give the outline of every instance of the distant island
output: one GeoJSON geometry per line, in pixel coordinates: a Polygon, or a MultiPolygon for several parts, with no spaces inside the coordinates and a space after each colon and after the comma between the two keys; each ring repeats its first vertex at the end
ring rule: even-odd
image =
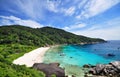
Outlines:
{"type": "MultiPolygon", "coordinates": [[[[105,42],[105,40],[97,38],[92,38],[80,35],[76,35],[72,33],[65,31],[64,30],[51,27],[33,28],[23,26],[19,25],[9,25],[7,26],[0,26],[0,72],[0,77],[45,77],[45,75],[42,71],[38,71],[35,69],[26,67],[25,65],[20,66],[18,65],[12,64],[12,61],[21,56],[39,47],[45,47],[57,45],[66,44],[91,44],[96,43],[105,42]]],[[[55,77],[54,74],[53,77],[55,77]]]]}

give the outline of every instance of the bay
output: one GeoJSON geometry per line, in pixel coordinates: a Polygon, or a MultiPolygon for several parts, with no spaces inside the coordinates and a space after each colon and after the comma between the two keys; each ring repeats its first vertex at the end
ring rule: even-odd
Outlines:
{"type": "Polygon", "coordinates": [[[106,64],[112,61],[119,60],[120,60],[120,41],[118,40],[113,40],[103,43],[94,44],[78,45],[62,45],[53,47],[49,49],[45,55],[44,59],[44,63],[60,63],[60,67],[65,68],[66,74],[70,75],[74,75],[78,77],[82,77],[84,74],[86,70],[83,70],[82,66],[86,64],[96,65],[97,64],[106,64]],[[108,54],[113,54],[116,56],[108,56],[108,54]]]}

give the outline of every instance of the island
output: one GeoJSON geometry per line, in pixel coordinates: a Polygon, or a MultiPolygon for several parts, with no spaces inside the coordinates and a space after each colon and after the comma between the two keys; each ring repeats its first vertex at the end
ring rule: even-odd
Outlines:
{"type": "MultiPolygon", "coordinates": [[[[34,65],[35,68],[37,67],[33,64],[35,63],[42,63],[42,62],[42,58],[39,62],[38,59],[43,57],[38,56],[43,50],[44,53],[40,56],[44,56],[45,51],[46,51],[52,46],[64,44],[82,44],[80,45],[87,44],[92,44],[97,43],[106,42],[105,40],[97,38],[92,38],[80,35],[76,35],[72,33],[68,32],[64,30],[51,27],[33,28],[27,27],[20,25],[3,25],[5,26],[0,26],[0,72],[0,77],[46,77],[45,72],[41,71],[37,71],[37,69],[34,69],[32,66],[34,65]],[[24,60],[26,63],[27,59],[29,61],[29,58],[31,62],[29,62],[28,61],[28,66],[21,61],[21,60],[24,60]],[[37,52],[33,50],[36,49],[39,48],[37,49],[42,51],[37,52]],[[33,58],[31,59],[27,56],[26,55],[32,56],[33,58]],[[19,62],[15,60],[18,59],[19,59],[19,62]],[[20,56],[25,56],[24,58],[20,56]],[[38,58],[36,58],[37,55],[38,58]],[[20,62],[22,63],[20,64],[19,64],[20,62]],[[45,48],[46,47],[48,48],[45,48]],[[44,49],[41,49],[42,48],[44,49]],[[31,51],[33,52],[30,52],[31,51]]],[[[54,74],[50,76],[52,76],[52,77],[56,77],[55,76],[54,74]]],[[[51,66],[51,64],[49,64],[45,66],[51,66]]],[[[59,68],[57,65],[58,69],[60,69],[62,68],[59,68]]],[[[43,64],[42,64],[43,66],[45,65],[43,64]]],[[[54,63],[52,66],[53,67],[54,63]]]]}

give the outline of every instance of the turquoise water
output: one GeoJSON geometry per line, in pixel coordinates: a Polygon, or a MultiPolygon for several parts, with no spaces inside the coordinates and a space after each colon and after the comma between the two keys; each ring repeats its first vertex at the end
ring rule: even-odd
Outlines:
{"type": "Polygon", "coordinates": [[[45,55],[44,62],[50,63],[53,62],[57,62],[61,64],[61,66],[63,66],[67,64],[72,65],[83,66],[85,64],[90,64],[95,65],[101,63],[107,63],[111,61],[112,60],[106,59],[103,57],[86,51],[84,51],[81,49],[77,49],[71,45],[64,45],[66,46],[62,46],[58,47],[58,50],[55,48],[50,49],[45,55]],[[62,49],[59,49],[60,48],[62,49]]]}
{"type": "Polygon", "coordinates": [[[77,76],[78,77],[80,76],[81,77],[80,75],[83,75],[83,73],[86,72],[81,70],[80,69],[80,68],[82,69],[81,67],[85,64],[90,64],[94,65],[99,64],[105,64],[115,60],[120,60],[120,51],[119,49],[120,45],[120,41],[110,41],[106,43],[95,44],[83,45],[65,45],[53,47],[50,49],[48,51],[45,55],[44,60],[45,63],[51,63],[55,62],[60,63],[60,66],[64,68],[65,68],[66,73],[71,74],[73,74],[77,76]],[[115,57],[108,57],[107,55],[108,53],[112,53],[116,55],[115,57]],[[84,72],[82,73],[80,72],[81,71],[84,72]],[[78,73],[78,69],[79,71],[78,73]],[[79,76],[78,74],[79,74],[80,74],[79,76]]]}

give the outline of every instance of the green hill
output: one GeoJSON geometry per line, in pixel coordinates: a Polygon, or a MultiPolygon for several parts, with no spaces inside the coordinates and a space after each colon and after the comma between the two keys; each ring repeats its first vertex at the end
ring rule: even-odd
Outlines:
{"type": "Polygon", "coordinates": [[[18,25],[14,25],[12,26],[1,26],[0,29],[0,44],[14,44],[19,43],[17,44],[27,45],[42,46],[50,45],[59,44],[76,44],[85,43],[98,42],[102,42],[105,41],[101,39],[91,38],[79,35],[76,35],[69,32],[63,31],[65,30],[49,27],[38,28],[36,29],[37,28],[32,28],[18,25]]]}
{"type": "Polygon", "coordinates": [[[13,64],[12,63],[13,60],[32,50],[37,48],[41,46],[45,46],[59,44],[76,44],[85,43],[100,42],[104,42],[104,40],[100,39],[90,38],[83,36],[76,35],[65,31],[60,29],[50,27],[36,28],[38,29],[23,26],[17,25],[12,25],[10,26],[0,26],[0,77],[46,77],[44,73],[42,71],[38,71],[32,68],[29,68],[23,65],[21,66],[13,64]]]}

